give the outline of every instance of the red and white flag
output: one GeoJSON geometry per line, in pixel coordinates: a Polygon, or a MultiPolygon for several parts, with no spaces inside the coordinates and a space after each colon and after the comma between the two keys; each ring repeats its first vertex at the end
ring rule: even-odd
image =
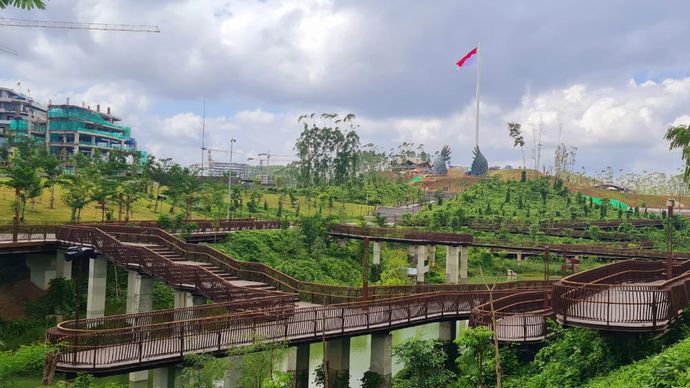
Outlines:
{"type": "Polygon", "coordinates": [[[460,68],[464,66],[466,66],[472,63],[476,62],[476,60],[477,48],[475,47],[457,62],[456,65],[460,68]]]}

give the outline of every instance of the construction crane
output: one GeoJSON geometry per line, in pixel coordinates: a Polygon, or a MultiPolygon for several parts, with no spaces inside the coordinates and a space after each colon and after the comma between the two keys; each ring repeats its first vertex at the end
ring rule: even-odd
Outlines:
{"type": "Polygon", "coordinates": [[[210,167],[213,161],[212,158],[212,152],[219,152],[227,154],[231,151],[220,149],[214,149],[206,147],[205,150],[207,151],[208,165],[210,169],[210,167]]]}
{"type": "Polygon", "coordinates": [[[0,26],[12,27],[29,28],[67,29],[78,30],[98,30],[107,31],[136,32],[160,33],[158,26],[146,25],[120,24],[93,23],[73,22],[45,21],[20,19],[0,17],[0,26]]]}

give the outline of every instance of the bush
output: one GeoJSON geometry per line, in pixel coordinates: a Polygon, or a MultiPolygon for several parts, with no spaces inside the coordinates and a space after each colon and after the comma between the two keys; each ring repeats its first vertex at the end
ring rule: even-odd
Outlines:
{"type": "Polygon", "coordinates": [[[23,345],[18,350],[0,352],[0,386],[9,383],[12,377],[19,376],[34,376],[42,373],[46,353],[53,349],[43,344],[23,345]]]}

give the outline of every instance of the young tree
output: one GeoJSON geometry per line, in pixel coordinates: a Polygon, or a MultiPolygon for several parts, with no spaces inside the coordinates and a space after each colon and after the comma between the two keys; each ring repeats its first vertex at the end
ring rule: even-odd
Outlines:
{"type": "Polygon", "coordinates": [[[686,125],[680,125],[668,128],[664,138],[669,142],[669,149],[681,149],[681,159],[685,162],[684,177],[686,183],[690,178],[690,124],[686,125]]]}
{"type": "Polygon", "coordinates": [[[4,171],[8,179],[2,183],[14,190],[15,198],[13,206],[14,211],[13,226],[14,224],[13,237],[13,241],[17,241],[19,224],[23,221],[23,216],[27,198],[32,198],[38,196],[42,190],[40,174],[40,161],[37,150],[31,146],[28,142],[20,142],[10,145],[8,151],[7,164],[4,171]]]}
{"type": "Polygon", "coordinates": [[[403,362],[403,367],[394,377],[394,386],[402,388],[435,388],[447,386],[455,377],[453,373],[445,369],[446,354],[441,343],[437,341],[413,338],[393,347],[393,355],[403,362]]]}
{"type": "Polygon", "coordinates": [[[523,169],[526,169],[526,164],[524,152],[524,148],[525,142],[521,132],[521,124],[516,122],[508,122],[509,135],[514,141],[514,147],[520,146],[523,160],[523,169]]]}
{"type": "Polygon", "coordinates": [[[71,222],[78,222],[80,219],[81,211],[87,204],[91,202],[94,188],[94,182],[96,175],[92,160],[82,154],[77,154],[72,158],[73,170],[69,173],[64,173],[61,179],[61,184],[65,189],[63,196],[63,200],[71,210],[71,222]]]}
{"type": "Polygon", "coordinates": [[[465,329],[455,341],[458,346],[458,350],[459,356],[457,361],[460,379],[463,386],[486,387],[492,379],[490,372],[493,366],[492,357],[492,342],[493,332],[488,328],[484,326],[465,329]]]}
{"type": "Polygon", "coordinates": [[[46,148],[40,147],[40,162],[45,178],[43,185],[45,188],[49,189],[50,195],[49,209],[55,209],[55,186],[59,183],[61,174],[63,173],[63,168],[61,160],[54,155],[52,155],[46,148]]]}

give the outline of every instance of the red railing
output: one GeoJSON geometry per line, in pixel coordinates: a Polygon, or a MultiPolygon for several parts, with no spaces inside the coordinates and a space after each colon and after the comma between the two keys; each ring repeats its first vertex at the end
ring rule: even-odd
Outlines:
{"type": "Polygon", "coordinates": [[[494,328],[490,302],[482,304],[472,309],[470,321],[470,326],[487,326],[495,332],[501,342],[529,342],[540,341],[546,338],[547,332],[547,319],[553,315],[553,311],[550,305],[550,291],[526,291],[498,298],[493,301],[493,307],[497,325],[494,328]]]}
{"type": "Polygon", "coordinates": [[[435,232],[397,228],[380,228],[362,227],[347,225],[334,225],[331,230],[331,235],[356,238],[360,238],[369,237],[373,239],[385,239],[414,242],[454,245],[467,245],[473,242],[473,237],[468,234],[435,232]]]}
{"type": "MultiPolygon", "coordinates": [[[[101,320],[84,320],[80,327],[95,327],[89,330],[68,329],[69,322],[49,330],[48,338],[51,343],[59,344],[61,349],[58,369],[65,371],[91,371],[135,368],[142,363],[164,363],[179,359],[188,353],[222,351],[229,348],[248,345],[258,340],[265,341],[312,342],[319,339],[369,333],[376,331],[417,325],[442,319],[467,317],[473,307],[488,300],[487,291],[481,292],[424,294],[391,299],[331,306],[295,309],[287,314],[285,309],[269,309],[239,314],[232,314],[159,323],[140,322],[127,327],[96,329],[101,320]]],[[[123,315],[113,319],[121,323],[134,322],[137,315],[123,315]]],[[[193,307],[192,316],[198,307],[193,307]]]]}
{"type": "Polygon", "coordinates": [[[268,291],[236,286],[230,283],[202,266],[177,263],[161,255],[146,247],[127,245],[95,226],[62,226],[57,229],[56,236],[58,240],[78,244],[84,244],[92,246],[117,265],[130,269],[136,270],[158,279],[176,288],[190,288],[216,302],[230,301],[239,299],[258,298],[271,296],[285,295],[276,291],[268,291]]]}
{"type": "Polygon", "coordinates": [[[677,318],[680,312],[688,306],[690,290],[690,261],[676,263],[673,267],[674,278],[666,281],[666,271],[664,262],[644,262],[632,260],[605,266],[567,277],[555,283],[552,298],[553,308],[559,321],[572,325],[634,331],[660,330],[664,329],[677,318]]]}

